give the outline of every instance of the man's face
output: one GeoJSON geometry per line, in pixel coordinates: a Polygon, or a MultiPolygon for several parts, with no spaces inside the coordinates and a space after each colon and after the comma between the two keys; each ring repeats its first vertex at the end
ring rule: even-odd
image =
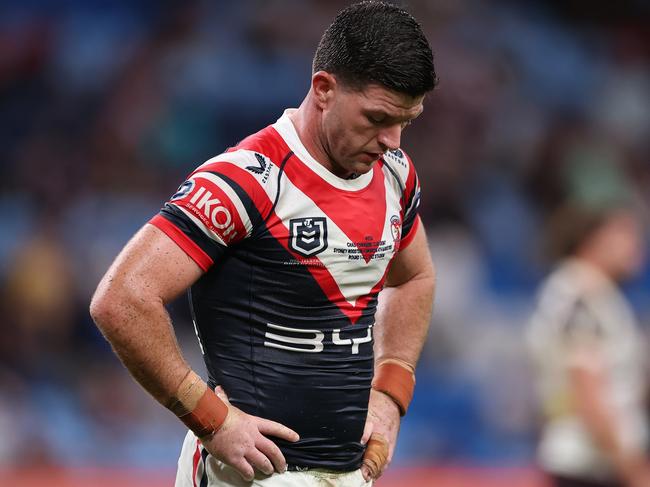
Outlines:
{"type": "Polygon", "coordinates": [[[401,133],[410,122],[422,113],[424,96],[413,97],[390,90],[382,86],[373,84],[366,86],[362,91],[354,90],[337,83],[332,90],[330,99],[322,113],[321,141],[330,160],[331,171],[338,176],[345,178],[353,174],[363,174],[369,171],[372,166],[385,151],[397,149],[400,145],[401,133]]]}

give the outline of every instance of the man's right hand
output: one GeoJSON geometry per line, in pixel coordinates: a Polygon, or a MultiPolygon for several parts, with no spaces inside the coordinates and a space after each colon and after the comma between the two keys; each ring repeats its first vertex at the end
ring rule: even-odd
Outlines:
{"type": "Polygon", "coordinates": [[[220,386],[215,389],[215,393],[228,407],[228,414],[221,428],[214,434],[200,439],[202,444],[210,454],[237,470],[246,481],[253,481],[256,470],[270,476],[274,471],[281,473],[286,472],[287,466],[286,461],[278,446],[266,436],[272,436],[292,442],[299,441],[299,435],[294,431],[279,423],[247,414],[229,403],[227,396],[220,386]]]}

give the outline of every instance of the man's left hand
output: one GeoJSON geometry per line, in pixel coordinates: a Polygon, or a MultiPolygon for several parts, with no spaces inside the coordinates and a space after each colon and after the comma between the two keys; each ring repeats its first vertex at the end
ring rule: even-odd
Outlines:
{"type": "Polygon", "coordinates": [[[361,443],[368,444],[361,469],[364,479],[367,481],[379,478],[385,469],[391,462],[400,426],[400,411],[395,402],[387,394],[371,389],[367,418],[361,443]]]}

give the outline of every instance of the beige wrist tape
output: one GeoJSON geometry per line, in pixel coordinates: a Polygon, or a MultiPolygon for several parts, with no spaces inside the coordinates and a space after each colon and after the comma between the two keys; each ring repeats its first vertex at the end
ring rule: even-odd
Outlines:
{"type": "Polygon", "coordinates": [[[175,396],[172,400],[169,408],[199,438],[213,434],[219,429],[225,420],[228,413],[228,408],[195,372],[190,370],[181,383],[175,396]]]}
{"type": "Polygon", "coordinates": [[[415,383],[414,367],[409,363],[399,359],[384,359],[377,365],[374,378],[372,382],[372,388],[388,395],[397,405],[400,410],[400,414],[404,416],[412,399],[415,383]]]}
{"type": "Polygon", "coordinates": [[[384,469],[388,459],[389,451],[389,447],[388,442],[382,434],[378,433],[373,433],[368,442],[363,458],[363,463],[368,468],[371,478],[375,479],[379,477],[384,469]]]}

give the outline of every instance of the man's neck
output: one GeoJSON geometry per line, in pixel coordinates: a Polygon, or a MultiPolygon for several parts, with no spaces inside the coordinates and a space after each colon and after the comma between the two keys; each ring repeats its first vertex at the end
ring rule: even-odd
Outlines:
{"type": "Polygon", "coordinates": [[[311,94],[308,94],[298,109],[289,115],[289,118],[293,124],[300,140],[309,153],[315,160],[329,171],[338,176],[344,178],[350,175],[340,175],[333,171],[334,167],[326,149],[319,129],[320,125],[320,113],[312,104],[310,98],[311,94]]]}

